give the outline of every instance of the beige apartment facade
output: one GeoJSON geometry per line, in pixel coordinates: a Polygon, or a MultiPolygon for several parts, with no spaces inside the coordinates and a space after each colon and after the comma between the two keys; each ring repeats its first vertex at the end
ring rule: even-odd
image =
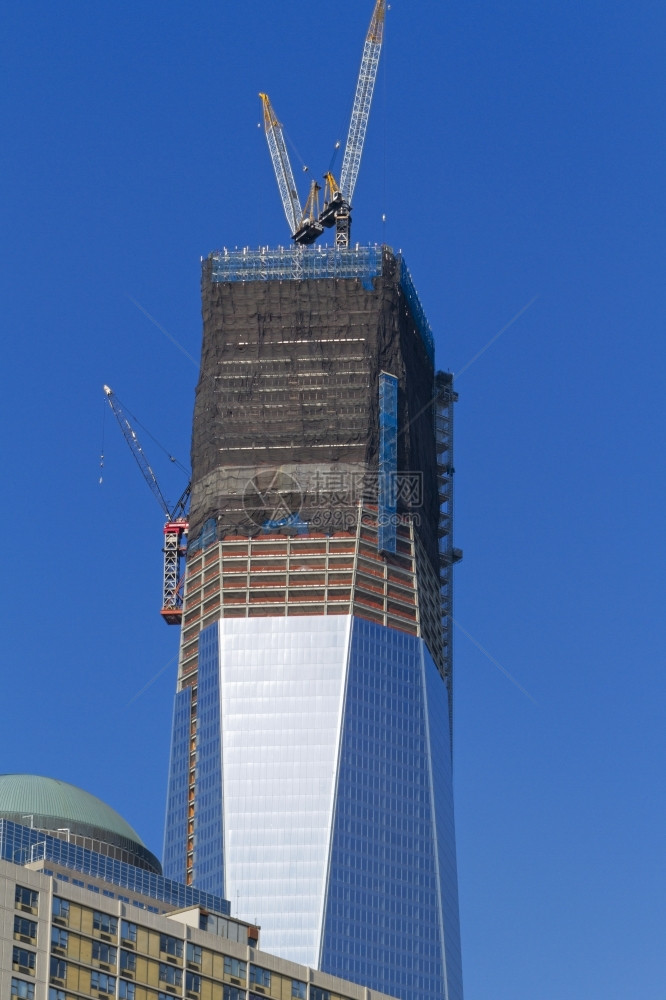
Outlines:
{"type": "Polygon", "coordinates": [[[199,905],[166,913],[151,912],[148,901],[123,897],[122,891],[109,883],[70,871],[45,870],[44,861],[25,867],[0,860],[0,1000],[90,1000],[173,1000],[381,1000],[384,995],[260,951],[258,947],[258,928],[227,916],[211,913],[199,905]]]}

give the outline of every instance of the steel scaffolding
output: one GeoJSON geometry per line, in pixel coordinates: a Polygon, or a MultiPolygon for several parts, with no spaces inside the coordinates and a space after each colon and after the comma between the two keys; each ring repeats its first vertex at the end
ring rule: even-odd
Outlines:
{"type": "MultiPolygon", "coordinates": [[[[209,255],[210,277],[213,282],[296,281],[315,279],[358,279],[371,291],[373,280],[383,274],[384,251],[393,252],[381,245],[357,246],[348,248],[319,246],[308,248],[293,246],[223,249],[209,255]]],[[[400,284],[430,360],[434,365],[434,337],[402,254],[397,252],[395,259],[399,264],[400,284]]]]}
{"type": "Polygon", "coordinates": [[[440,512],[439,519],[440,582],[444,672],[449,690],[449,702],[452,713],[453,686],[453,566],[462,556],[462,552],[454,547],[453,540],[454,496],[453,435],[453,408],[458,396],[453,387],[453,376],[448,373],[438,372],[435,378],[435,392],[436,406],[435,413],[437,456],[437,474],[440,512]]]}

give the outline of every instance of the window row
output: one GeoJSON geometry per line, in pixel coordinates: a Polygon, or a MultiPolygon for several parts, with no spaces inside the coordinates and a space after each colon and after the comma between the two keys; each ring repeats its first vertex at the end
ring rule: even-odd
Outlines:
{"type": "MultiPolygon", "coordinates": [[[[116,986],[116,977],[110,974],[94,970],[91,973],[91,988],[96,990],[100,993],[115,996],[116,986]]],[[[17,980],[12,980],[12,996],[34,1000],[34,986],[27,983],[23,984],[17,980]],[[14,992],[14,981],[20,987],[25,986],[32,989],[32,992],[14,992]]],[[[118,994],[119,1000],[135,1000],[135,984],[121,979],[118,984],[118,994]]],[[[66,963],[61,960],[52,959],[50,973],[52,979],[65,979],[67,970],[66,963]]],[[[65,991],[55,987],[49,987],[49,1000],[65,1000],[65,991]]]]}

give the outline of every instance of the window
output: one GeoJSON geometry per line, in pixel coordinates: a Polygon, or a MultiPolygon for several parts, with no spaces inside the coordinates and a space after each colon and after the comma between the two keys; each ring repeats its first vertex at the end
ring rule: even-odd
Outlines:
{"type": "Polygon", "coordinates": [[[34,1000],[35,992],[35,988],[34,984],[14,977],[12,977],[11,984],[11,997],[24,998],[24,1000],[34,1000]]]}
{"type": "Polygon", "coordinates": [[[117,935],[117,918],[94,910],[93,917],[93,928],[101,932],[113,935],[117,935]]]}
{"type": "Polygon", "coordinates": [[[29,970],[34,974],[35,966],[35,953],[34,953],[22,948],[14,947],[12,959],[13,964],[29,970]]]}
{"type": "Polygon", "coordinates": [[[53,897],[52,913],[55,918],[59,918],[65,920],[69,919],[70,906],[69,901],[57,897],[53,897]]]}
{"type": "Polygon", "coordinates": [[[120,966],[121,970],[127,970],[132,972],[136,972],[136,956],[134,953],[123,950],[120,951],[120,966]]]}
{"type": "Polygon", "coordinates": [[[119,1000],[135,1000],[135,984],[127,981],[119,980],[119,989],[118,994],[119,1000]]]}
{"type": "Polygon", "coordinates": [[[202,957],[202,950],[200,946],[188,942],[186,953],[187,961],[200,965],[202,957]]]}
{"type": "Polygon", "coordinates": [[[51,957],[50,962],[50,974],[51,978],[59,979],[63,980],[66,979],[67,971],[67,963],[63,960],[55,957],[51,957]]]}
{"type": "Polygon", "coordinates": [[[246,979],[246,962],[238,959],[226,956],[224,958],[224,973],[231,976],[244,980],[246,979]]]}
{"type": "Polygon", "coordinates": [[[17,935],[35,940],[37,933],[37,923],[27,918],[16,915],[14,919],[14,934],[17,935]]]}
{"type": "Polygon", "coordinates": [[[53,987],[49,988],[48,1000],[66,1000],[66,996],[64,991],[60,989],[53,987]]]}
{"type": "Polygon", "coordinates": [[[271,975],[270,971],[254,965],[250,965],[250,984],[261,986],[269,989],[271,982],[271,975]]]}
{"type": "Polygon", "coordinates": [[[330,995],[329,991],[310,985],[310,1000],[330,1000],[330,995]]]}
{"type": "Polygon", "coordinates": [[[16,884],[15,895],[15,905],[26,906],[32,909],[36,908],[38,904],[38,892],[16,884]]]}
{"type": "Polygon", "coordinates": [[[92,955],[93,959],[102,963],[115,966],[117,957],[117,949],[113,946],[103,942],[95,940],[92,944],[92,955]]]}
{"type": "Polygon", "coordinates": [[[306,984],[307,983],[295,980],[292,980],[292,984],[291,995],[296,1000],[306,1000],[306,984]]]}
{"type": "Polygon", "coordinates": [[[167,935],[162,934],[160,937],[160,951],[176,957],[183,957],[183,941],[167,935]]]}
{"type": "Polygon", "coordinates": [[[52,947],[67,949],[68,944],[68,931],[58,927],[54,926],[51,933],[51,943],[52,947]]]}
{"type": "Polygon", "coordinates": [[[173,966],[162,963],[160,963],[159,970],[159,981],[175,986],[182,986],[182,971],[173,966]]]}
{"type": "Polygon", "coordinates": [[[225,984],[223,986],[223,1000],[245,1000],[245,990],[241,990],[236,987],[225,984]]]}
{"type": "Polygon", "coordinates": [[[108,974],[97,971],[91,971],[91,988],[96,990],[101,993],[111,994],[115,994],[116,984],[116,977],[108,974]]]}
{"type": "Polygon", "coordinates": [[[188,971],[186,974],[186,991],[194,993],[200,993],[201,989],[201,977],[197,974],[188,971]]]}
{"type": "Polygon", "coordinates": [[[137,925],[126,920],[122,920],[121,925],[121,937],[123,941],[130,941],[136,944],[137,938],[137,925]]]}

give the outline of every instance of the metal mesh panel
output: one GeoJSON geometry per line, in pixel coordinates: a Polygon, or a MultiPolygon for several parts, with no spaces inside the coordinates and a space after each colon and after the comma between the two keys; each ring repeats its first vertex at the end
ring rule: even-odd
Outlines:
{"type": "Polygon", "coordinates": [[[398,411],[398,380],[395,376],[382,372],[379,377],[379,422],[380,438],[379,461],[378,502],[378,548],[382,551],[396,553],[397,473],[397,433],[398,411]]]}
{"type": "Polygon", "coordinates": [[[382,246],[347,248],[318,247],[309,249],[296,247],[287,247],[232,250],[223,249],[210,255],[211,277],[214,282],[260,281],[277,280],[298,280],[320,278],[352,278],[371,279],[382,274],[382,246]]]}
{"type": "MultiPolygon", "coordinates": [[[[253,250],[249,248],[229,250],[225,248],[210,255],[210,274],[212,282],[236,282],[282,280],[298,280],[324,278],[358,278],[368,283],[382,274],[383,246],[373,246],[348,248],[324,247],[305,248],[288,246],[274,248],[264,247],[253,250]]],[[[395,254],[400,266],[400,284],[408,302],[422,338],[430,361],[434,363],[434,338],[405,261],[401,254],[395,254]]]]}
{"type": "Polygon", "coordinates": [[[400,283],[411,310],[430,360],[434,365],[434,337],[423,308],[413,283],[411,276],[404,259],[401,255],[396,255],[400,261],[400,283]]]}

